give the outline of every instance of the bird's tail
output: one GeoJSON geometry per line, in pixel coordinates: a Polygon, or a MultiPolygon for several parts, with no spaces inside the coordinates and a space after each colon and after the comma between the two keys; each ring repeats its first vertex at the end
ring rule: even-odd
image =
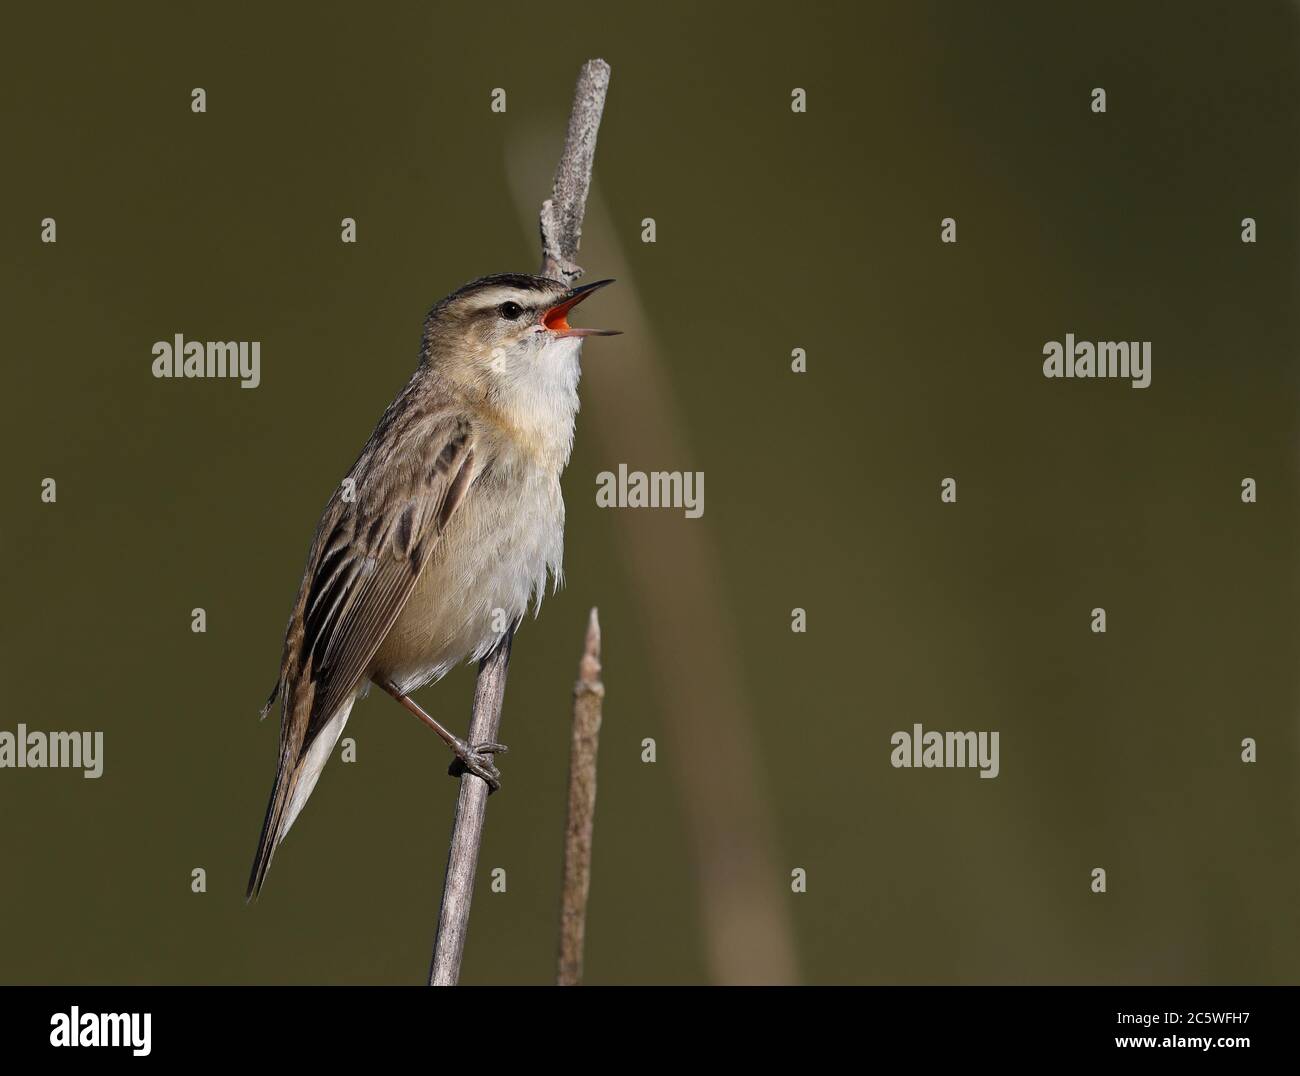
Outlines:
{"type": "Polygon", "coordinates": [[[289,797],[293,769],[283,757],[277,768],[277,773],[264,821],[248,884],[246,900],[250,902],[256,899],[260,892],[282,834],[281,822],[289,797]]]}
{"type": "Polygon", "coordinates": [[[246,900],[252,901],[259,895],[277,847],[287,833],[309,797],[344,728],[354,701],[351,697],[335,713],[302,752],[282,753],[249,880],[246,900]]]}

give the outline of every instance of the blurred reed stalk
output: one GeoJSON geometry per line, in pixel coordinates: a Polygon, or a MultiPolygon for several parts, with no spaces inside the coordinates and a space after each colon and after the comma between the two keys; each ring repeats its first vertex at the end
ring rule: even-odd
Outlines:
{"type": "MultiPolygon", "coordinates": [[[[708,971],[712,981],[724,984],[795,983],[799,975],[786,895],[789,873],[774,857],[771,820],[761,778],[734,621],[720,581],[723,566],[706,519],[683,521],[666,513],[617,511],[618,552],[629,572],[659,706],[668,735],[696,872],[708,971]]],[[[635,221],[619,226],[596,191],[587,205],[591,230],[584,258],[624,285],[607,293],[612,317],[625,332],[617,359],[583,364],[583,438],[595,437],[602,459],[626,460],[628,452],[653,460],[688,460],[693,457],[653,325],[640,302],[635,277],[616,237],[635,221]]],[[[507,171],[520,219],[531,220],[531,193],[544,180],[538,173],[539,162],[546,159],[540,132],[511,147],[507,171]]],[[[733,356],[718,355],[718,362],[734,362],[733,356]]]]}

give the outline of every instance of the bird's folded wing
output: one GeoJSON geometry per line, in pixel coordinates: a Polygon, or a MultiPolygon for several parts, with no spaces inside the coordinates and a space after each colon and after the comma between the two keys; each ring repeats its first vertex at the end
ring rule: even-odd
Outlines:
{"type": "Polygon", "coordinates": [[[376,652],[404,606],[448,522],[461,501],[473,477],[474,447],[470,423],[464,416],[445,412],[422,416],[381,452],[364,453],[353,473],[355,488],[351,501],[337,496],[321,525],[326,540],[317,544],[303,584],[307,592],[301,605],[302,637],[297,663],[300,676],[310,680],[314,689],[309,722],[295,753],[300,755],[339,706],[359,687],[376,652]]]}

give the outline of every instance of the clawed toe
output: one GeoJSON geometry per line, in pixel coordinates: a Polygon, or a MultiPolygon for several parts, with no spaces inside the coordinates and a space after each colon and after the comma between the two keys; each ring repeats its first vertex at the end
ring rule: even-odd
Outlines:
{"type": "Polygon", "coordinates": [[[455,748],[456,756],[449,768],[448,773],[453,776],[461,776],[467,772],[479,777],[489,786],[489,793],[500,789],[500,772],[493,763],[491,755],[504,752],[508,749],[504,745],[496,743],[486,743],[471,745],[459,740],[455,748]]]}

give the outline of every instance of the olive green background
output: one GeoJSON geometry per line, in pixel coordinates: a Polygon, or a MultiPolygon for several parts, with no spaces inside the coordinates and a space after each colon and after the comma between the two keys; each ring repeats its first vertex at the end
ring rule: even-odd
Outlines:
{"type": "MultiPolygon", "coordinates": [[[[618,249],[632,272],[585,308],[581,323],[616,325],[638,303],[653,330],[586,346],[608,387],[621,361],[651,354],[671,391],[689,455],[649,459],[635,439],[595,440],[591,409],[636,403],[587,393],[568,472],[567,585],[518,636],[504,715],[504,790],[491,801],[463,980],[543,984],[553,975],[570,692],[587,606],[601,605],[607,688],[586,970],[590,983],[705,983],[711,971],[676,741],[666,734],[665,682],[705,682],[710,668],[656,666],[616,511],[595,509],[595,473],[618,466],[706,472],[705,518],[656,517],[655,526],[700,528],[717,555],[720,614],[735,634],[773,851],[770,887],[788,919],[802,982],[1293,982],[1300,978],[1297,744],[1296,278],[1300,23],[1292,5],[496,4],[266,7],[79,6],[9,12],[0,68],[4,91],[0,286],[5,320],[3,728],[104,729],[106,773],[0,770],[0,982],[419,982],[426,972],[455,788],[442,745],[388,699],[374,694],[352,712],[358,762],[332,761],[252,907],[242,895],[272,775],[277,730],[257,722],[317,514],[414,363],[423,313],[472,276],[536,267],[537,242],[510,194],[511,146],[545,144],[552,169],[579,63],[602,55],[614,69],[596,160],[595,192],[615,226],[584,249],[618,249]],[[1153,341],[1153,386],[1044,380],[1042,345],[1067,334],[1153,341]],[[889,735],[912,727],[999,730],[1002,775],[891,769],[889,735]],[[152,342],[187,338],[262,340],[262,387],[151,377],[152,342]],[[958,504],[939,504],[942,477],[959,479],[958,504]],[[360,242],[339,243],[341,217],[357,218],[360,242]],[[507,868],[507,893],[488,892],[487,870],[507,868]],[[58,218],[58,244],[38,241],[42,217],[58,218]],[[958,244],[938,242],[942,217],[958,219],[958,244]],[[793,606],[809,610],[806,636],[788,630],[793,606]],[[1242,217],[1259,220],[1259,243],[1240,243],[1242,217]],[[1259,504],[1240,503],[1242,477],[1258,480],[1259,504]],[[790,373],[791,348],[807,348],[809,373],[790,373]],[[191,87],[207,89],[208,113],[190,113],[191,87]],[[1088,630],[1093,606],[1109,613],[1104,637],[1088,630]],[[1108,90],[1106,115],[1088,109],[1094,85],[1108,90]],[[1259,741],[1258,763],[1239,761],[1244,736],[1259,741]],[[640,762],[642,738],[657,738],[659,762],[640,762]],[[508,90],[508,113],[489,111],[492,88],[508,90]],[[45,476],[58,479],[57,504],[39,502],[45,476]],[[1108,893],[1089,892],[1095,866],[1108,870],[1108,893]],[[794,86],[808,90],[808,113],[791,114],[794,86]],[[192,868],[207,870],[208,893],[190,893],[192,868]],[[794,867],[808,871],[808,893],[789,892],[794,867]],[[207,609],[207,634],[190,632],[193,607],[207,609]],[[639,241],[645,216],[657,219],[658,243],[639,241]]],[[[464,730],[474,678],[467,668],[419,694],[431,711],[464,730]]],[[[691,585],[664,559],[649,566],[662,589],[691,585]]],[[[711,714],[704,705],[687,717],[708,752],[711,714]]]]}

